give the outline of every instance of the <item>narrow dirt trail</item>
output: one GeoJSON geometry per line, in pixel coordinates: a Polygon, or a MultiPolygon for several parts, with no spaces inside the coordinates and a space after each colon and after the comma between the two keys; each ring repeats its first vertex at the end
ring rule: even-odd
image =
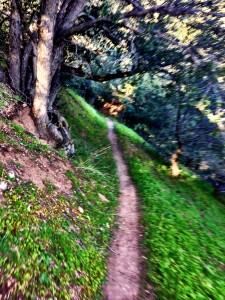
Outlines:
{"type": "Polygon", "coordinates": [[[108,277],[106,285],[104,289],[104,300],[137,300],[140,290],[141,264],[141,256],[139,246],[140,235],[139,224],[138,199],[135,188],[128,174],[127,167],[123,159],[121,151],[119,148],[116,134],[114,132],[114,126],[112,121],[108,119],[107,122],[109,129],[108,136],[112,146],[113,154],[117,164],[118,175],[120,180],[120,192],[118,214],[118,223],[119,227],[115,232],[114,238],[111,247],[112,253],[109,259],[108,266],[108,277]]]}

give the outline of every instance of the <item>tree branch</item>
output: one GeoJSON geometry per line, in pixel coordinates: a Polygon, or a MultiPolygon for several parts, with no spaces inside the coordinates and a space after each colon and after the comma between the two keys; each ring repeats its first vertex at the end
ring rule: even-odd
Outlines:
{"type": "Polygon", "coordinates": [[[97,24],[112,23],[112,20],[108,18],[104,17],[106,18],[97,19],[88,21],[79,25],[72,26],[72,27],[66,30],[60,30],[58,34],[57,33],[58,39],[61,39],[63,37],[67,37],[77,33],[82,33],[86,31],[94,26],[99,25],[97,24]]]}
{"type": "Polygon", "coordinates": [[[103,82],[113,80],[113,79],[124,78],[130,77],[140,73],[145,73],[138,70],[124,72],[118,71],[117,73],[111,74],[101,75],[103,76],[97,75],[89,75],[82,72],[81,68],[76,68],[64,65],[61,71],[76,76],[85,78],[91,80],[99,82],[103,82]]]}
{"type": "MultiPolygon", "coordinates": [[[[74,26],[74,23],[80,14],[83,10],[86,3],[86,0],[74,0],[69,3],[66,3],[69,1],[65,1],[66,5],[66,6],[62,23],[58,30],[57,35],[59,35],[68,36],[67,32],[71,30],[74,26]]],[[[59,15],[59,18],[62,18],[62,16],[60,17],[59,15]]]]}
{"type": "MultiPolygon", "coordinates": [[[[191,15],[201,13],[205,15],[215,16],[220,17],[225,17],[225,14],[221,13],[213,12],[207,12],[199,9],[193,8],[184,8],[174,7],[162,5],[157,5],[147,9],[140,9],[141,7],[135,9],[129,12],[125,13],[119,18],[118,23],[115,23],[111,18],[105,17],[98,19],[94,19],[89,16],[92,20],[79,24],[81,25],[65,26],[62,27],[57,34],[59,40],[63,37],[67,37],[77,33],[83,33],[94,26],[101,24],[112,24],[118,26],[122,26],[127,28],[133,31],[134,33],[139,34],[143,33],[142,31],[134,28],[126,24],[125,20],[129,18],[136,17],[143,17],[149,14],[159,13],[164,14],[168,14],[172,16],[187,15],[191,15]]],[[[132,0],[126,0],[130,2],[137,3],[132,0]]]]}
{"type": "Polygon", "coordinates": [[[135,9],[129,12],[123,14],[122,18],[141,17],[145,16],[148,14],[160,13],[161,14],[168,14],[172,16],[189,15],[191,15],[201,13],[205,15],[220,17],[225,17],[225,14],[223,13],[216,12],[210,11],[209,12],[205,11],[195,8],[184,8],[174,7],[162,5],[157,5],[148,9],[144,9],[140,10],[139,9],[135,9]]]}
{"type": "Polygon", "coordinates": [[[103,24],[102,28],[105,33],[106,37],[116,46],[119,45],[119,39],[114,36],[108,28],[104,25],[103,24]]]}
{"type": "Polygon", "coordinates": [[[83,33],[89,29],[94,27],[95,26],[105,24],[111,24],[111,25],[124,27],[132,31],[137,34],[141,34],[144,33],[140,30],[134,28],[126,24],[127,23],[123,20],[122,19],[120,23],[116,23],[109,18],[107,17],[103,17],[105,18],[96,19],[88,21],[79,25],[76,25],[67,30],[63,31],[60,31],[57,35],[57,39],[60,40],[65,37],[68,37],[74,34],[81,33],[83,33]]]}
{"type": "Polygon", "coordinates": [[[143,31],[130,26],[128,24],[127,25],[125,20],[121,20],[120,23],[114,25],[119,26],[117,25],[124,27],[128,29],[136,34],[143,34],[143,31]]]}
{"type": "Polygon", "coordinates": [[[64,0],[57,15],[57,16],[56,22],[57,26],[61,26],[60,25],[67,12],[67,10],[71,1],[72,0],[64,0]]]}

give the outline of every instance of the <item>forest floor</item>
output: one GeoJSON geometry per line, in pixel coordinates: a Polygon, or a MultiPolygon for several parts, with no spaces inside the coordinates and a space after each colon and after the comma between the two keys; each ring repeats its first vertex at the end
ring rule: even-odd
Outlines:
{"type": "Polygon", "coordinates": [[[116,161],[119,180],[120,180],[120,192],[118,212],[118,227],[115,231],[114,237],[111,248],[111,255],[108,264],[108,279],[104,291],[104,300],[137,300],[139,295],[140,287],[141,261],[141,251],[139,246],[140,236],[139,216],[138,205],[138,198],[135,187],[128,174],[128,170],[122,156],[122,152],[119,147],[116,134],[114,132],[114,126],[112,121],[108,118],[107,122],[109,129],[108,136],[111,143],[114,157],[116,161]]]}

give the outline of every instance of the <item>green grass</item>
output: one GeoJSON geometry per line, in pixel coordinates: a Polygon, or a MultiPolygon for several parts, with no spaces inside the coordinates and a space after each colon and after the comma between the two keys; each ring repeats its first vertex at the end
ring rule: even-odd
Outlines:
{"type": "MultiPolygon", "coordinates": [[[[129,168],[130,173],[139,193],[141,205],[143,232],[143,245],[146,257],[147,282],[154,286],[157,299],[162,300],[207,300],[211,299],[220,300],[225,299],[225,214],[224,205],[220,203],[213,197],[212,188],[191,172],[184,170],[181,176],[177,179],[170,177],[167,165],[163,165],[161,160],[153,159],[158,156],[151,148],[147,149],[137,134],[124,126],[117,124],[116,128],[129,168]]],[[[142,297],[148,299],[148,294],[142,297]]]]}
{"type": "MultiPolygon", "coordinates": [[[[95,163],[95,159],[97,156],[98,165],[102,163],[103,167],[105,161],[100,159],[103,157],[107,158],[108,155],[104,155],[104,152],[109,153],[109,143],[107,137],[107,128],[104,117],[101,116],[79,96],[71,90],[67,89],[68,90],[61,90],[59,97],[66,100],[60,101],[59,105],[62,106],[61,112],[66,116],[70,126],[72,138],[74,138],[77,154],[77,158],[79,161],[79,163],[83,163],[88,165],[88,163],[95,163]]],[[[113,162],[110,162],[109,169],[113,162]]],[[[114,167],[115,170],[115,164],[114,167]]]]}
{"type": "MultiPolygon", "coordinates": [[[[107,135],[105,120],[80,97],[70,90],[62,89],[59,95],[59,105],[71,128],[71,135],[75,142],[76,154],[72,162],[76,167],[76,171],[68,170],[66,174],[73,184],[73,196],[59,193],[54,185],[49,180],[45,184],[45,188],[40,190],[30,182],[26,182],[20,177],[10,178],[2,163],[0,167],[0,182],[5,181],[8,185],[0,204],[0,285],[15,282],[15,288],[10,290],[10,299],[15,299],[22,294],[25,299],[68,299],[75,298],[96,300],[101,298],[103,285],[106,275],[107,249],[115,219],[115,209],[117,204],[118,186],[115,165],[107,135]],[[110,202],[102,202],[99,193],[105,196],[110,202]]],[[[212,188],[201,180],[194,174],[184,169],[180,178],[174,179],[169,176],[168,167],[163,164],[159,155],[136,134],[125,126],[117,125],[117,131],[131,175],[140,195],[142,216],[144,257],[146,255],[146,282],[144,290],[148,290],[148,283],[153,284],[158,300],[185,300],[189,299],[204,300],[214,299],[221,300],[225,299],[225,225],[225,207],[213,197],[212,188]]],[[[4,120],[5,124],[2,128],[0,134],[1,145],[7,149],[7,145],[19,152],[24,148],[31,159],[38,155],[51,159],[57,152],[42,144],[29,135],[19,126],[4,120]]],[[[146,291],[142,299],[149,299],[146,291]]],[[[20,168],[18,163],[14,162],[15,166],[20,168]]]]}
{"type": "MultiPolygon", "coordinates": [[[[26,299],[73,299],[100,299],[102,294],[102,287],[106,276],[107,246],[109,242],[115,218],[116,199],[118,194],[118,180],[116,176],[115,165],[107,135],[107,128],[103,118],[92,109],[79,97],[71,91],[62,90],[60,94],[60,103],[71,127],[71,134],[75,141],[77,153],[73,162],[76,167],[76,171],[68,170],[66,174],[73,184],[73,196],[59,193],[53,184],[49,181],[45,183],[45,187],[42,191],[30,182],[25,182],[20,176],[10,179],[5,168],[1,164],[0,171],[0,181],[8,182],[8,190],[4,192],[4,197],[0,204],[0,285],[5,286],[10,282],[15,282],[15,288],[10,289],[10,299],[17,299],[21,294],[26,299]],[[103,202],[99,197],[99,193],[103,194],[110,202],[103,202]]],[[[37,141],[25,132],[21,127],[6,121],[7,128],[1,132],[0,138],[4,146],[10,145],[15,151],[21,151],[21,147],[27,151],[26,156],[32,159],[38,154],[51,160],[51,155],[57,155],[55,151],[37,141]]]]}
{"type": "MultiPolygon", "coordinates": [[[[10,86],[6,86],[4,83],[0,82],[0,109],[9,109],[10,107],[11,106],[18,102],[23,102],[20,96],[17,95],[13,93],[13,91],[8,87],[10,86]]],[[[0,66],[4,67],[3,66],[4,62],[0,60],[0,66]]]]}
{"type": "Polygon", "coordinates": [[[65,154],[63,154],[50,147],[47,145],[45,145],[35,138],[32,134],[28,134],[23,128],[21,125],[12,122],[0,116],[0,122],[5,124],[5,129],[4,126],[1,130],[0,135],[0,141],[3,143],[9,144],[14,147],[19,151],[24,151],[24,149],[26,149],[33,153],[40,154],[44,155],[48,157],[50,152],[51,153],[56,153],[60,156],[65,157],[65,154]]]}

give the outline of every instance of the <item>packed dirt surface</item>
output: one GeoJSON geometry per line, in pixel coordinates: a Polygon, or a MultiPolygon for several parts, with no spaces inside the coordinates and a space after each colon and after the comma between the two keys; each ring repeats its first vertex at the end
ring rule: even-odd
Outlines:
{"type": "Polygon", "coordinates": [[[108,119],[107,122],[109,129],[108,137],[112,145],[113,154],[117,164],[118,175],[120,180],[120,193],[118,213],[118,228],[115,233],[111,248],[111,255],[108,264],[108,276],[106,285],[104,289],[104,300],[135,300],[139,299],[141,270],[141,255],[139,245],[140,235],[139,224],[138,201],[136,190],[128,174],[127,167],[123,159],[122,154],[119,148],[116,135],[114,132],[113,122],[108,119]]]}
{"type": "Polygon", "coordinates": [[[22,126],[27,131],[31,133],[37,137],[38,137],[38,133],[35,126],[33,119],[31,117],[31,111],[29,107],[28,106],[22,109],[18,110],[16,115],[13,119],[13,123],[14,122],[22,126]]]}
{"type": "Polygon", "coordinates": [[[15,117],[12,118],[12,121],[17,124],[21,125],[24,129],[26,131],[32,134],[33,135],[44,144],[46,144],[53,147],[56,147],[56,143],[54,140],[50,139],[48,141],[40,138],[33,119],[31,116],[31,111],[30,107],[26,106],[23,107],[23,106],[17,109],[15,117]]]}

